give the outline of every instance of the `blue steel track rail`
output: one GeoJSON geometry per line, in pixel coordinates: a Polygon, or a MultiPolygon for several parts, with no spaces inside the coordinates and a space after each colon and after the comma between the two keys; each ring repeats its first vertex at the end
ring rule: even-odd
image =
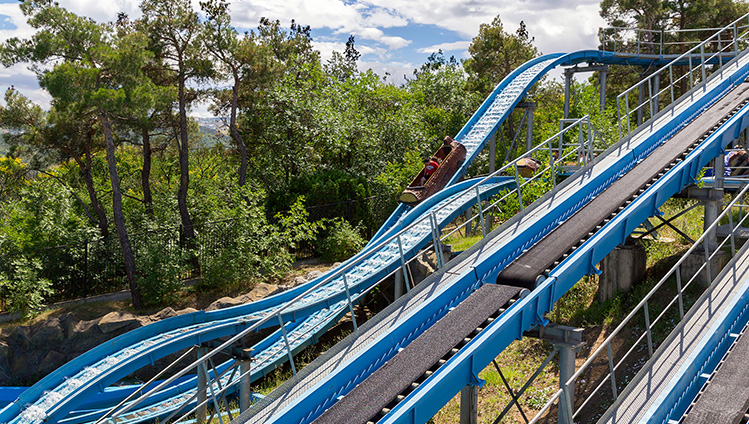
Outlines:
{"type": "MultiPolygon", "coordinates": [[[[51,422],[60,421],[71,411],[109,385],[157,359],[205,341],[235,334],[250,326],[265,314],[271,313],[290,297],[287,293],[244,306],[230,308],[212,313],[194,313],[189,321],[182,316],[163,321],[161,326],[153,324],[123,335],[106,344],[95,349],[89,358],[78,358],[33,386],[0,412],[0,422],[39,422],[45,419],[51,422]],[[102,354],[97,349],[112,353],[96,361],[91,360],[102,354]],[[211,320],[195,320],[211,315],[217,319],[211,320]],[[126,345],[118,349],[110,345],[119,346],[116,342],[120,342],[126,345]],[[70,372],[67,368],[79,368],[79,372],[70,372]],[[170,327],[171,331],[153,331],[170,327]]],[[[451,208],[443,208],[436,214],[439,224],[443,226],[451,221],[476,200],[475,191],[466,194],[461,191],[473,185],[474,181],[465,181],[440,193],[415,209],[400,222],[404,227],[411,221],[418,221],[424,211],[455,198],[463,199],[451,208]]],[[[388,259],[397,248],[392,242],[377,250],[370,249],[355,256],[355,260],[365,260],[363,277],[350,279],[350,289],[354,295],[364,292],[371,285],[401,265],[393,258],[379,267],[372,267],[371,261],[388,259]]],[[[331,306],[345,299],[346,295],[342,287],[333,289],[323,286],[322,293],[299,307],[290,309],[283,314],[284,320],[298,320],[326,309],[331,310],[331,306]]],[[[407,258],[417,253],[430,239],[429,223],[416,225],[413,240],[404,239],[404,249],[407,258]]],[[[481,188],[482,197],[489,197],[501,189],[515,185],[514,178],[494,178],[481,188]]],[[[302,290],[290,290],[297,295],[302,290]]],[[[317,332],[311,332],[310,337],[315,336],[317,332]]],[[[397,232],[397,227],[391,232],[397,232]]]]}
{"type": "MultiPolygon", "coordinates": [[[[386,416],[382,422],[427,422],[460,388],[470,384],[480,384],[477,373],[513,340],[521,338],[523,332],[536,325],[546,323],[542,316],[551,310],[555,302],[583,276],[596,271],[594,266],[646,218],[658,213],[657,207],[696,178],[700,169],[722,149],[721,143],[725,144],[746,126],[743,109],[681,163],[660,180],[580,248],[558,266],[541,285],[526,298],[509,309],[386,416]]],[[[566,207],[573,211],[632,167],[743,79],[748,71],[745,63],[709,87],[707,94],[683,101],[688,105],[675,113],[676,107],[671,107],[659,114],[667,120],[666,124],[653,128],[645,141],[633,147],[627,158],[594,176],[588,186],[589,192],[572,196],[566,207]]],[[[425,306],[402,321],[403,325],[392,331],[388,338],[397,340],[399,334],[409,334],[416,327],[421,327],[420,320],[432,316],[478,285],[493,281],[502,266],[533,242],[533,238],[518,236],[514,246],[501,246],[459,277],[451,287],[436,296],[425,306]]],[[[382,355],[390,346],[384,341],[380,346],[374,345],[359,357],[350,361],[351,370],[339,372],[329,380],[321,383],[319,387],[353,387],[354,380],[346,381],[346,373],[361,381],[363,370],[384,362],[382,355]]],[[[334,397],[345,395],[345,389],[330,393],[329,389],[309,396],[283,411],[275,422],[306,422],[316,415],[307,411],[325,409],[313,406],[317,401],[321,405],[330,404],[334,397]]],[[[541,234],[547,228],[555,225],[550,218],[535,224],[541,234]]]]}
{"type": "MultiPolygon", "coordinates": [[[[247,305],[211,312],[199,312],[172,318],[139,329],[118,337],[80,356],[54,372],[26,391],[12,404],[0,411],[0,422],[15,422],[25,405],[36,402],[48,391],[81,373],[96,372],[107,377],[96,379],[96,384],[84,384],[61,396],[52,397],[52,414],[44,413],[44,419],[55,422],[83,401],[70,402],[74,399],[89,397],[128,373],[159,358],[184,348],[192,343],[231,334],[247,327],[263,311],[272,310],[323,280],[324,276],[311,282],[273,297],[247,305]],[[163,351],[164,340],[159,340],[159,335],[174,330],[189,334],[177,337],[169,342],[170,348],[163,351]],[[146,352],[134,358],[122,354],[133,348],[146,352]],[[106,364],[107,372],[94,371],[93,367],[111,359],[111,364],[106,364]],[[127,362],[127,366],[122,366],[121,361],[127,362]]],[[[491,135],[526,93],[529,88],[549,70],[558,65],[569,65],[582,62],[652,64],[660,59],[621,58],[609,53],[597,51],[584,51],[564,55],[560,54],[543,56],[528,63],[515,71],[502,82],[458,135],[457,139],[470,145],[470,154],[459,174],[462,175],[491,135]]],[[[398,209],[372,240],[381,240],[404,226],[418,215],[434,205],[429,202],[425,202],[414,210],[403,207],[398,209]]],[[[317,308],[329,307],[343,295],[337,297],[312,304],[317,308]]],[[[288,317],[295,319],[304,317],[307,312],[295,311],[288,317]]],[[[355,261],[370,253],[368,248],[349,261],[355,261]]]]}
{"type": "MultiPolygon", "coordinates": [[[[749,126],[749,107],[745,106],[691,153],[594,235],[550,273],[549,277],[515,307],[510,309],[450,360],[385,418],[381,423],[414,423],[425,422],[456,393],[455,389],[471,384],[482,384],[477,376],[482,369],[513,340],[522,338],[523,332],[536,325],[545,324],[543,316],[551,310],[555,302],[585,275],[598,272],[595,267],[614,247],[624,242],[626,237],[647,218],[659,214],[658,206],[696,180],[701,169],[713,158],[722,152],[725,145],[737,137],[740,132],[749,126]]],[[[695,103],[698,109],[702,110],[746,77],[749,68],[746,64],[712,89],[714,94],[695,103]]],[[[656,132],[651,136],[663,140],[679,129],[678,124],[656,132]]],[[[491,276],[496,274],[484,274],[483,281],[490,281],[491,276]]]]}

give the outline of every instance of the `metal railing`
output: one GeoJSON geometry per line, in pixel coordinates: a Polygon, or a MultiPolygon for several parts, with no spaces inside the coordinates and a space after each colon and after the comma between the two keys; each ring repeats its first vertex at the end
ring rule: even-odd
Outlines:
{"type": "MultiPolygon", "coordinates": [[[[487,215],[503,201],[516,193],[520,210],[527,206],[523,201],[522,189],[544,175],[551,176],[553,182],[562,162],[574,159],[577,164],[584,165],[593,159],[592,154],[593,132],[589,117],[586,116],[575,121],[558,132],[511,163],[504,166],[472,185],[464,192],[475,191],[479,213],[444,235],[438,225],[437,214],[444,208],[459,200],[457,196],[372,248],[371,252],[383,249],[391,243],[397,243],[401,265],[387,276],[357,295],[352,295],[349,290],[350,286],[346,274],[353,268],[368,259],[368,255],[341,267],[326,278],[285,304],[273,310],[263,318],[230,338],[169,378],[127,404],[114,408],[101,417],[97,422],[116,420],[129,412],[153,395],[170,385],[176,380],[209,361],[216,355],[267,324],[277,321],[282,331],[287,354],[295,379],[297,371],[293,355],[293,349],[287,337],[283,315],[309,295],[339,278],[343,280],[346,297],[346,307],[351,313],[353,326],[356,332],[357,324],[353,311],[354,305],[359,298],[397,272],[403,272],[407,292],[410,288],[408,266],[416,257],[407,260],[404,254],[402,239],[403,235],[427,219],[431,230],[432,242],[425,247],[424,251],[434,250],[440,269],[446,262],[442,255],[442,242],[456,232],[475,220],[480,219],[483,237],[489,232],[485,220],[487,215]],[[514,174],[518,186],[502,196],[487,207],[483,207],[480,187],[494,177],[507,173],[514,174]],[[518,167],[518,160],[525,158],[540,158],[548,159],[548,165],[528,179],[522,179],[518,167]],[[566,142],[563,136],[577,130],[577,140],[573,143],[566,142]],[[560,157],[556,158],[554,152],[559,152],[560,157]]],[[[194,407],[175,422],[183,420],[216,397],[221,398],[228,388],[239,383],[242,378],[249,377],[250,370],[235,376],[233,381],[213,386],[220,376],[209,382],[207,387],[217,387],[220,392],[194,407]]],[[[308,332],[317,329],[313,326],[308,332]]]]}
{"type": "MultiPolygon", "coordinates": [[[[708,28],[673,30],[652,30],[629,27],[608,27],[600,29],[599,38],[602,50],[619,54],[669,56],[679,55],[692,46],[698,46],[706,36],[710,36],[723,28],[708,28]]],[[[722,33],[715,42],[715,46],[722,44],[733,42],[733,34],[722,33]]],[[[738,31],[746,30],[749,25],[738,25],[738,31]]]]}
{"type": "Polygon", "coordinates": [[[681,94],[706,83],[709,71],[716,69],[715,65],[722,69],[724,61],[736,56],[744,49],[749,31],[749,13],[748,13],[701,42],[617,96],[617,120],[620,139],[629,135],[635,130],[649,121],[664,107],[674,103],[681,94]],[[637,96],[637,105],[630,108],[630,97],[637,96]],[[659,87],[662,80],[670,83],[663,88],[659,87]],[[680,91],[677,96],[677,84],[680,91]],[[681,69],[686,66],[686,73],[681,69]],[[631,122],[635,121],[634,130],[631,122]],[[714,51],[708,49],[714,46],[714,51]]]}
{"type": "Polygon", "coordinates": [[[718,274],[719,270],[711,269],[711,261],[718,252],[730,248],[731,258],[735,257],[737,250],[736,234],[749,217],[744,209],[749,207],[744,201],[749,185],[742,181],[743,188],[726,207],[714,222],[704,231],[702,235],[634,308],[588,358],[572,377],[551,398],[530,423],[537,423],[553,405],[557,402],[560,415],[564,414],[570,424],[594,398],[601,404],[600,398],[606,394],[600,391],[606,386],[610,387],[611,400],[615,401],[620,393],[615,373],[622,372],[625,365],[630,376],[640,370],[633,367],[632,363],[640,363],[633,360],[638,348],[644,349],[643,342],[647,345],[648,358],[652,357],[656,347],[653,331],[657,324],[659,333],[664,331],[664,327],[671,331],[685,317],[684,292],[704,273],[711,284],[706,290],[712,290],[718,282],[712,280],[713,275],[718,274]],[[588,393],[577,409],[573,404],[575,382],[596,363],[600,367],[602,362],[608,367],[608,373],[604,375],[594,389],[588,393]],[[638,334],[632,345],[615,364],[612,348],[613,341],[621,334],[621,346],[633,338],[632,332],[637,332],[637,327],[632,321],[641,314],[644,321],[644,331],[638,334]],[[682,280],[681,269],[686,259],[701,248],[704,250],[705,261],[685,284],[682,280]],[[676,293],[664,307],[655,319],[651,320],[650,312],[663,298],[653,298],[662,288],[667,289],[666,284],[674,275],[676,282],[676,293]],[[720,222],[724,219],[728,220],[732,232],[716,247],[711,249],[706,238],[714,235],[720,222]],[[678,306],[678,321],[668,319],[675,313],[670,308],[678,306]],[[738,209],[738,222],[734,223],[734,209],[738,209]],[[604,361],[597,360],[602,355],[607,355],[604,361]]]}

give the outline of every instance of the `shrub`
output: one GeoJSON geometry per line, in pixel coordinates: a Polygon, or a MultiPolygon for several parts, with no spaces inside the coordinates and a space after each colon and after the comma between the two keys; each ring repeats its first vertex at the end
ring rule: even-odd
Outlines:
{"type": "Polygon", "coordinates": [[[18,313],[25,317],[33,316],[35,310],[39,309],[44,305],[45,297],[52,294],[51,282],[48,279],[40,278],[38,274],[42,267],[39,259],[30,259],[19,256],[11,261],[9,276],[0,274],[0,297],[4,302],[7,310],[14,313],[18,313]]]}
{"type": "Polygon", "coordinates": [[[171,303],[176,299],[182,286],[181,278],[183,269],[184,260],[179,249],[171,249],[162,242],[158,241],[148,243],[139,249],[137,256],[138,273],[137,286],[145,305],[150,306],[171,303]]]}
{"type": "Polygon", "coordinates": [[[340,219],[331,221],[329,225],[329,235],[321,242],[321,254],[323,259],[330,262],[341,261],[345,260],[357,253],[365,246],[366,242],[361,235],[361,229],[359,224],[355,228],[347,221],[340,219]]]}
{"type": "Polygon", "coordinates": [[[262,209],[262,194],[248,190],[237,194],[240,198],[235,199],[235,207],[232,211],[234,219],[225,222],[225,226],[216,226],[203,232],[201,246],[200,262],[203,279],[200,288],[207,289],[226,288],[233,284],[250,281],[256,278],[280,278],[290,271],[294,256],[288,252],[295,243],[314,238],[319,224],[307,222],[307,213],[303,205],[304,197],[299,198],[293,205],[287,214],[277,215],[275,225],[269,224],[262,209]]]}

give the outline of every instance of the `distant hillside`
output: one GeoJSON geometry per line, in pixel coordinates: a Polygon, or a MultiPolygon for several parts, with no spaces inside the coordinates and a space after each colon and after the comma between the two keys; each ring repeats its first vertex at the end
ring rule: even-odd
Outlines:
{"type": "Polygon", "coordinates": [[[198,144],[203,147],[210,148],[218,144],[221,144],[227,147],[231,146],[231,139],[228,134],[228,129],[224,124],[223,120],[219,118],[195,118],[199,126],[202,137],[198,144]]]}

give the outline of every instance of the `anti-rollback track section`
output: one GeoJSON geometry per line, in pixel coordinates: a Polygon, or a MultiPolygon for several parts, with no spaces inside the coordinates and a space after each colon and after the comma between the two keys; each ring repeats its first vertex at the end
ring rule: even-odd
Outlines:
{"type": "Polygon", "coordinates": [[[457,352],[460,346],[470,340],[472,334],[479,332],[486,323],[507,308],[521,293],[521,289],[517,287],[488,284],[481,287],[366,379],[314,421],[316,424],[329,423],[346,423],[350,424],[365,423],[388,411],[387,407],[421,379],[428,377],[433,367],[439,367],[451,353],[457,352]]]}
{"type": "Polygon", "coordinates": [[[650,185],[681,160],[693,149],[741,108],[749,100],[749,83],[744,82],[740,84],[671,138],[595,198],[515,260],[498,275],[497,284],[513,285],[533,289],[539,276],[551,268],[585,241],[599,228],[630,203],[650,185]]]}

